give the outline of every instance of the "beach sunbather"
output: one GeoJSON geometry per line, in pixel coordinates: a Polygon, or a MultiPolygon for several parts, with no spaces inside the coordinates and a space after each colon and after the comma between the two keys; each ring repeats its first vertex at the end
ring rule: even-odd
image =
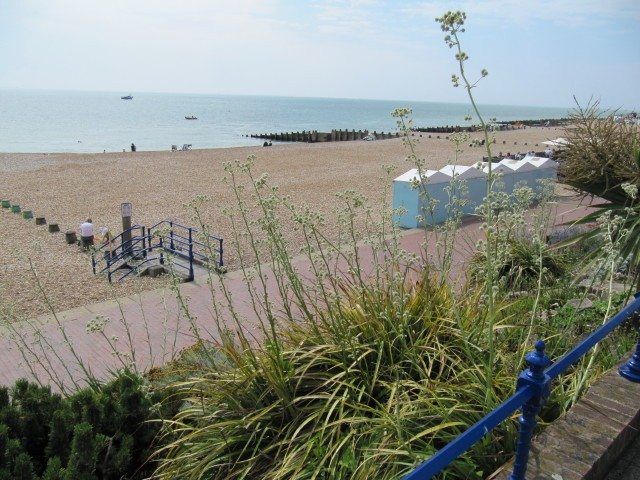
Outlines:
{"type": "Polygon", "coordinates": [[[89,218],[80,225],[80,231],[81,243],[82,247],[86,250],[92,245],[94,244],[94,227],[91,218],[89,218]]]}

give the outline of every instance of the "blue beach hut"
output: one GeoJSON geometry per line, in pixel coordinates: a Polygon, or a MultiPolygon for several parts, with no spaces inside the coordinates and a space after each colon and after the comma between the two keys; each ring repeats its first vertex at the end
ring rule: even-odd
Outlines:
{"type": "Polygon", "coordinates": [[[528,162],[536,167],[536,184],[532,187],[538,196],[542,193],[543,186],[541,182],[545,180],[555,182],[557,179],[557,173],[558,163],[546,157],[535,157],[528,159],[528,162]]]}
{"type": "Polygon", "coordinates": [[[405,213],[394,215],[394,219],[401,228],[416,228],[428,224],[440,223],[446,220],[447,211],[448,195],[445,189],[451,178],[434,170],[427,170],[422,172],[422,179],[419,178],[418,169],[411,169],[393,180],[393,206],[394,210],[402,208],[405,213]]]}
{"type": "MultiPolygon", "coordinates": [[[[499,176],[499,178],[494,177],[494,182],[492,188],[493,192],[503,192],[509,195],[512,194],[515,181],[515,171],[513,168],[501,163],[493,163],[491,166],[492,175],[499,176]]],[[[482,162],[477,167],[488,175],[489,171],[489,162],[482,162]]]]}
{"type": "Polygon", "coordinates": [[[473,166],[457,165],[447,165],[438,171],[446,175],[451,179],[463,184],[467,192],[466,197],[466,204],[461,207],[462,213],[466,215],[474,214],[477,207],[482,204],[487,192],[487,175],[484,171],[473,166]]]}
{"type": "Polygon", "coordinates": [[[513,186],[512,191],[521,186],[526,186],[532,189],[534,193],[538,192],[537,186],[539,185],[537,181],[538,177],[538,168],[527,160],[516,160],[504,159],[499,163],[513,170],[513,186]]]}

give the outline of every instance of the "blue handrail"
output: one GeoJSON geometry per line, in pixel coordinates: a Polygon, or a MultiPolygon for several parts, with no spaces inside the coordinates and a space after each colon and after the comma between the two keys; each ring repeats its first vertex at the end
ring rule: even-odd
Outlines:
{"type": "Polygon", "coordinates": [[[122,245],[114,250],[115,254],[105,256],[106,267],[98,266],[101,262],[100,255],[96,256],[105,250],[106,244],[93,250],[92,257],[92,266],[94,274],[106,273],[109,281],[111,281],[113,273],[120,268],[128,267],[128,262],[131,257],[143,257],[143,261],[130,268],[128,272],[118,278],[118,282],[125,278],[135,271],[139,271],[141,266],[148,264],[153,260],[158,260],[160,264],[164,264],[164,254],[169,253],[175,256],[185,259],[189,262],[189,266],[178,264],[174,264],[188,271],[187,281],[194,280],[194,262],[202,264],[213,264],[217,268],[222,271],[224,267],[223,256],[223,241],[221,237],[201,233],[197,229],[179,224],[169,220],[163,220],[148,228],[138,225],[134,225],[114,238],[112,242],[124,238],[124,233],[129,233],[132,237],[125,250],[122,245]],[[206,244],[195,239],[194,235],[204,236],[206,244]],[[158,234],[158,232],[168,227],[168,234],[165,239],[163,234],[158,234]],[[156,249],[160,250],[159,255],[154,257],[148,255],[156,249]]]}
{"type": "MultiPolygon", "coordinates": [[[[617,327],[640,311],[640,292],[635,294],[634,300],[560,359],[547,368],[550,362],[544,352],[545,346],[543,341],[536,342],[536,350],[525,357],[528,367],[518,378],[516,392],[504,402],[411,472],[405,476],[405,480],[428,480],[438,474],[489,432],[513,414],[516,410],[521,409],[519,438],[515,455],[514,469],[509,480],[525,480],[525,476],[531,440],[536,423],[536,417],[549,394],[551,381],[563,373],[617,327]]],[[[618,370],[624,378],[640,384],[640,336],[635,351],[629,361],[618,370]]]]}

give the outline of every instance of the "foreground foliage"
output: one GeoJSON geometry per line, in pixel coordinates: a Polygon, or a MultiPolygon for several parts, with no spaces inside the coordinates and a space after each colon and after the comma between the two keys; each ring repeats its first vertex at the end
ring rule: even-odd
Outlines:
{"type": "MultiPolygon", "coordinates": [[[[278,344],[267,344],[263,349],[227,339],[220,352],[224,359],[215,365],[186,367],[187,378],[175,386],[186,405],[166,427],[166,445],[160,451],[163,461],[157,475],[161,478],[246,478],[395,479],[409,472],[416,463],[432,455],[512,393],[522,358],[522,345],[528,334],[548,338],[550,356],[555,357],[572,347],[577,334],[594,327],[592,321],[602,313],[596,310],[582,314],[566,308],[550,316],[549,309],[566,299],[566,285],[542,299],[543,311],[554,320],[547,325],[537,316],[534,324],[525,320],[531,311],[532,299],[528,297],[498,304],[497,344],[490,404],[486,403],[485,365],[489,358],[486,331],[486,309],[477,293],[471,292],[458,299],[448,286],[426,275],[416,283],[389,286],[383,290],[364,292],[348,290],[339,312],[330,322],[287,323],[278,336],[278,344]]],[[[474,478],[499,466],[514,449],[516,425],[512,420],[493,431],[467,455],[456,462],[450,473],[455,478],[474,478]]],[[[583,368],[579,367],[559,381],[541,417],[550,422],[568,407],[583,368]]],[[[617,338],[599,352],[596,373],[611,366],[632,341],[617,338]]]]}
{"type": "MultiPolygon", "coordinates": [[[[497,265],[498,281],[511,290],[516,291],[525,288],[536,287],[539,282],[544,286],[549,286],[570,271],[572,264],[570,256],[566,252],[552,249],[545,245],[539,245],[527,238],[511,238],[503,242],[504,253],[500,257],[497,265]]],[[[468,274],[472,282],[483,282],[483,266],[487,263],[485,251],[478,251],[469,265],[468,274]]]]}
{"type": "Polygon", "coordinates": [[[581,191],[596,195],[618,204],[625,203],[629,195],[621,188],[624,183],[640,186],[640,158],[638,150],[639,126],[616,121],[615,112],[603,111],[598,102],[591,102],[585,107],[578,106],[570,116],[571,124],[566,133],[569,143],[560,154],[561,163],[559,171],[565,182],[581,191]]]}
{"type": "Polygon", "coordinates": [[[144,478],[151,470],[147,460],[160,423],[149,421],[158,418],[160,411],[154,408],[158,398],[148,392],[144,381],[138,376],[124,371],[104,386],[83,389],[65,399],[47,389],[20,379],[10,390],[5,387],[0,388],[0,479],[85,480],[98,479],[144,478]]]}
{"type": "Polygon", "coordinates": [[[597,207],[596,211],[585,216],[578,223],[596,225],[591,231],[580,236],[577,240],[591,239],[601,246],[593,252],[588,259],[593,260],[603,256],[611,255],[606,246],[613,241],[618,244],[617,254],[626,261],[628,272],[635,276],[637,289],[640,289],[640,200],[638,193],[640,186],[640,134],[638,125],[616,122],[614,112],[601,112],[598,102],[589,104],[586,108],[578,107],[572,116],[573,125],[568,131],[569,144],[562,154],[560,172],[565,178],[567,183],[585,193],[601,197],[609,202],[597,207]]]}

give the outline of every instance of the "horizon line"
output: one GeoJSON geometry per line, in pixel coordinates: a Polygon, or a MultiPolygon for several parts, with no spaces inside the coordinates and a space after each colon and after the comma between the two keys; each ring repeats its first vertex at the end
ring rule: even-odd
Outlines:
{"type": "MultiPolygon", "coordinates": [[[[470,103],[466,102],[441,101],[435,100],[400,99],[349,97],[340,97],[318,96],[264,94],[250,94],[202,92],[181,92],[128,90],[130,91],[116,90],[67,89],[55,88],[28,88],[0,86],[0,91],[19,91],[26,92],[30,91],[43,92],[97,93],[111,93],[119,95],[147,94],[160,95],[190,95],[205,96],[254,97],[289,98],[300,99],[337,100],[354,100],[388,102],[398,102],[435,103],[461,105],[467,105],[471,107],[470,103]]],[[[576,106],[538,105],[510,104],[492,103],[479,103],[479,105],[505,107],[515,107],[538,108],[572,109],[576,106]]],[[[620,109],[624,107],[608,107],[620,109]]]]}

